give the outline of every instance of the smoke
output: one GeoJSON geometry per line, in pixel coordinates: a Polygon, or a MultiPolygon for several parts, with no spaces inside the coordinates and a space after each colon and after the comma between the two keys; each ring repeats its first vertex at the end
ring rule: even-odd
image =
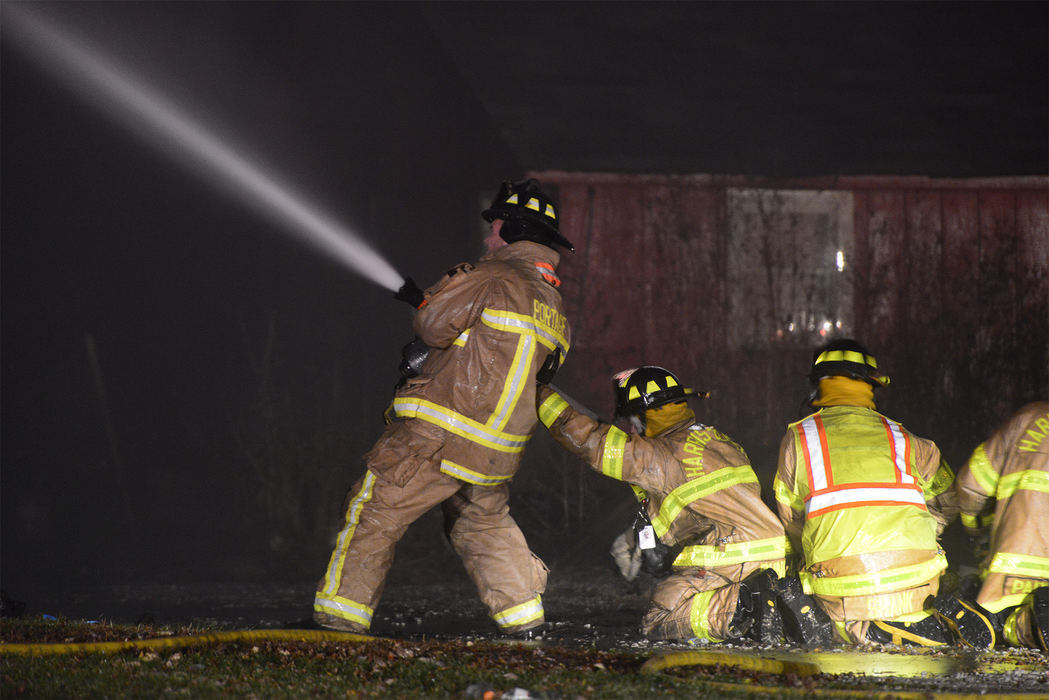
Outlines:
{"type": "Polygon", "coordinates": [[[403,277],[364,241],[283,183],[275,176],[232,149],[197,120],[145,85],[102,53],[46,20],[25,5],[5,5],[4,19],[11,32],[13,43],[67,86],[172,156],[201,173],[219,181],[255,210],[279,223],[285,231],[358,274],[392,291],[403,285],[403,277]]]}

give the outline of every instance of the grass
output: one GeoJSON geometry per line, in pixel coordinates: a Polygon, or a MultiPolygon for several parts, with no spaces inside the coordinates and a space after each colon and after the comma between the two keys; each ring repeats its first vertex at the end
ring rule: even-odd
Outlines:
{"type": "MultiPolygon", "coordinates": [[[[36,656],[4,653],[0,682],[0,696],[5,698],[128,697],[223,697],[290,698],[315,697],[422,698],[464,698],[471,687],[485,686],[500,692],[516,687],[525,688],[537,696],[565,698],[728,697],[725,687],[705,686],[701,678],[639,672],[648,655],[640,652],[569,649],[496,642],[379,640],[360,642],[247,641],[167,650],[132,650],[115,653],[78,653],[36,656]]],[[[4,620],[1,626],[3,643],[117,641],[208,633],[208,628],[91,625],[60,619],[56,621],[4,620]]]]}

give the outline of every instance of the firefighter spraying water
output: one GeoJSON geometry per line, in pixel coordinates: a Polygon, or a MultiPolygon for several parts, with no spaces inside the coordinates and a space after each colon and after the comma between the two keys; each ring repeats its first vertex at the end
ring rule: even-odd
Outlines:
{"type": "Polygon", "coordinates": [[[11,36],[18,47],[65,84],[172,156],[203,175],[212,178],[257,211],[280,224],[286,232],[360,275],[392,291],[401,287],[405,282],[395,269],[362,239],[245,156],[235,151],[193,117],[144,84],[109,58],[24,6],[5,7],[5,20],[13,30],[11,36]]]}

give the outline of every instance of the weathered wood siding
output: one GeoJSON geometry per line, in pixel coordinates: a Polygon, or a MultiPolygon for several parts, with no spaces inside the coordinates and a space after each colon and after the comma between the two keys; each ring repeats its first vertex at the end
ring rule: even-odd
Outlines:
{"type": "MultiPolygon", "coordinates": [[[[738,259],[728,268],[733,241],[729,193],[744,190],[841,192],[852,208],[851,257],[843,277],[852,298],[852,316],[835,335],[852,336],[869,346],[893,384],[879,394],[879,408],[921,434],[937,441],[954,467],[1008,414],[1025,401],[1049,396],[1049,177],[974,180],[932,180],[925,178],[859,178],[795,181],[705,176],[638,176],[547,172],[535,173],[560,202],[562,230],[578,249],[562,262],[563,292],[573,329],[573,348],[556,384],[603,416],[611,415],[610,375],[638,364],[662,364],[694,387],[713,391],[700,416],[735,437],[748,449],[764,483],[771,479],[776,451],[786,423],[799,418],[814,340],[782,339],[770,328],[767,340],[733,341],[731,324],[740,323],[738,259]]],[[[778,261],[754,256],[752,264],[766,267],[772,295],[793,283],[778,261]]],[[[743,298],[758,319],[771,317],[766,294],[743,298]]],[[[799,231],[763,231],[760,236],[790,236],[800,246],[799,231]]],[[[795,219],[788,213],[766,218],[774,228],[795,219]]]]}

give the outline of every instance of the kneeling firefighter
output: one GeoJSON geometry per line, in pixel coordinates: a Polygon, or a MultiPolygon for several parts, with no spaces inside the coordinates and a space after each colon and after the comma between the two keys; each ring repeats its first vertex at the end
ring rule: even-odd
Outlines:
{"type": "Polygon", "coordinates": [[[984,442],[977,447],[955,481],[963,524],[971,538],[988,541],[980,575],[981,583],[975,601],[995,627],[996,637],[1007,645],[1038,648],[1049,652],[1049,401],[1030,402],[1017,411],[984,442]]]}
{"type": "MultiPolygon", "coordinates": [[[[653,592],[650,608],[642,620],[641,631],[651,640],[701,640],[713,642],[747,638],[767,644],[779,642],[786,623],[788,636],[801,643],[818,635],[821,624],[829,630],[829,622],[794,612],[807,606],[799,587],[785,587],[785,557],[788,544],[782,525],[761,499],[759,482],[742,447],[713,427],[699,423],[686,398],[707,396],[682,386],[677,377],[662,367],[645,366],[615,374],[616,417],[629,420],[630,433],[573,409],[562,395],[548,386],[541,386],[537,395],[539,418],[558,442],[604,475],[631,484],[640,502],[637,524],[617,539],[611,551],[622,573],[630,580],[642,568],[662,579],[653,592]]],[[[537,377],[541,382],[549,376],[541,371],[537,377]]],[[[816,610],[810,599],[807,612],[816,610]]]]}

